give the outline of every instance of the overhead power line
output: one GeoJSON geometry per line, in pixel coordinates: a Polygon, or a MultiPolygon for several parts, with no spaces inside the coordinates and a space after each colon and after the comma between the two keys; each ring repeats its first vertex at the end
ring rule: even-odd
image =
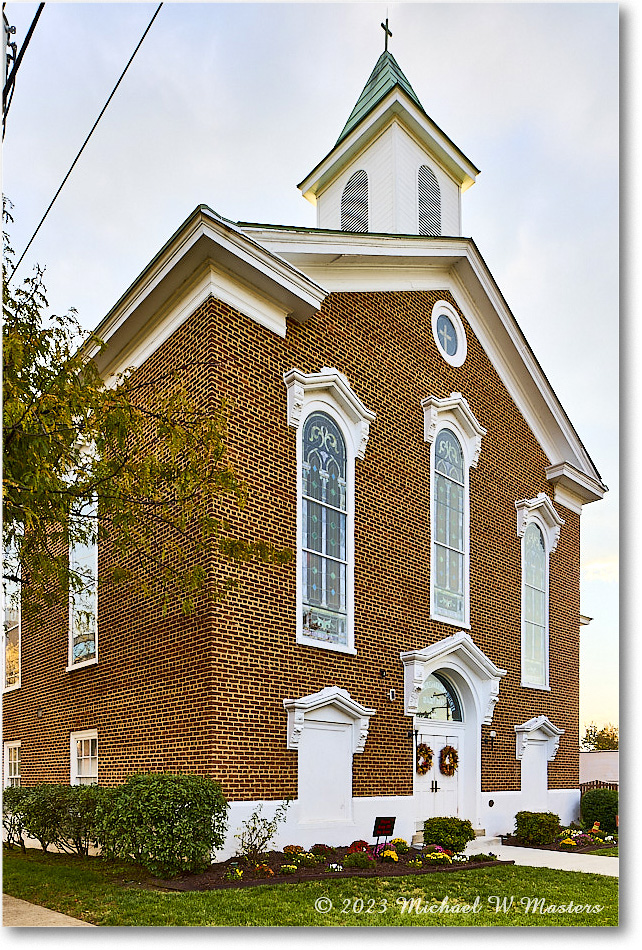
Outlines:
{"type": "Polygon", "coordinates": [[[41,3],[38,8],[21,48],[15,60],[14,64],[3,89],[3,139],[5,131],[6,121],[13,95],[13,90],[17,73],[38,21],[46,3],[41,3]]]}
{"type": "Polygon", "coordinates": [[[87,144],[118,88],[121,82],[161,9],[164,3],[159,3],[149,23],[120,76],[99,115],[87,136],[63,180],[51,201],[9,277],[8,282],[12,280],[21,263],[39,231],[53,205],[72,172],[87,144]]]}

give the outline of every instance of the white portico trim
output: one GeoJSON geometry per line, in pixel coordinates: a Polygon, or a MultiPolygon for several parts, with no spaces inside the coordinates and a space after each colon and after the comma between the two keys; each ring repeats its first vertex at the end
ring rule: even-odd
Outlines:
{"type": "MultiPolygon", "coordinates": [[[[481,726],[492,722],[494,709],[499,697],[499,683],[507,671],[495,665],[474,642],[470,634],[464,631],[459,631],[423,649],[401,653],[400,657],[404,668],[404,713],[413,717],[413,726],[422,734],[434,733],[436,741],[435,752],[443,745],[449,735],[458,735],[459,759],[456,815],[470,819],[475,827],[483,827],[483,805],[481,791],[481,726]],[[447,680],[457,693],[462,713],[461,722],[443,722],[417,717],[419,695],[427,678],[436,673],[447,680]],[[443,733],[443,741],[438,739],[443,733]]],[[[420,784],[415,774],[415,796],[419,812],[422,806],[420,799],[420,784]]]]}
{"type": "Polygon", "coordinates": [[[480,724],[491,724],[493,716],[494,708],[498,700],[500,679],[505,676],[507,671],[496,666],[475,644],[469,633],[460,631],[421,650],[405,652],[400,654],[404,669],[404,711],[406,715],[416,715],[419,694],[427,676],[440,668],[449,669],[460,674],[473,688],[480,724]]]}

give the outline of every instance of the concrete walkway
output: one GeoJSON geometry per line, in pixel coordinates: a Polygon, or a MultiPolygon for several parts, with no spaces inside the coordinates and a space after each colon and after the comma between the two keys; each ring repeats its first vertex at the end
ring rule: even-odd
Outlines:
{"type": "Polygon", "coordinates": [[[492,852],[502,860],[514,860],[515,865],[556,869],[566,871],[575,871],[601,874],[607,876],[619,877],[619,858],[587,854],[575,854],[541,849],[524,848],[502,845],[500,838],[478,838],[467,846],[466,853],[492,852]]]}
{"type": "Polygon", "coordinates": [[[3,927],[91,927],[96,926],[80,920],[51,910],[8,895],[3,895],[3,927]]]}

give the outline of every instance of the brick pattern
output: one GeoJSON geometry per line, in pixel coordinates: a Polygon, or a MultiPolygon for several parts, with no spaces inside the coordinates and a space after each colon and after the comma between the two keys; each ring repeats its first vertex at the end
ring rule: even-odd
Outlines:
{"type": "MultiPolygon", "coordinates": [[[[429,446],[423,441],[422,397],[462,392],[486,432],[478,467],[470,472],[471,579],[471,634],[477,646],[506,671],[492,725],[497,733],[493,750],[482,746],[482,791],[519,790],[521,764],[515,760],[515,725],[542,713],[565,730],[555,762],[549,764],[549,785],[555,789],[578,786],[579,612],[579,516],[564,508],[557,509],[566,522],[550,562],[550,692],[520,686],[520,543],[516,533],[515,499],[551,492],[543,469],[549,463],[463,316],[469,351],[463,367],[451,368],[437,352],[430,325],[432,305],[447,292],[332,293],[319,313],[302,327],[290,321],[284,340],[211,297],[137,372],[146,380],[180,367],[196,397],[212,407],[221,396],[228,401],[230,457],[250,492],[243,512],[222,502],[219,511],[246,537],[294,549],[296,533],[296,431],[287,425],[283,373],[293,367],[309,373],[331,365],[343,372],[362,401],[377,414],[364,460],[356,462],[355,565],[355,657],[295,643],[296,565],[232,564],[213,559],[195,614],[184,618],[177,604],[164,616],[157,598],[99,588],[99,664],[67,674],[67,612],[60,607],[23,620],[22,687],[4,696],[4,741],[21,738],[23,784],[46,780],[69,781],[69,731],[97,727],[100,783],[116,783],[138,770],[185,770],[217,777],[230,800],[297,797],[297,753],[286,749],[286,716],[282,702],[335,684],[347,689],[356,700],[376,708],[364,753],[353,758],[355,796],[412,794],[413,758],[403,706],[402,651],[426,647],[456,630],[429,618],[429,446]],[[215,580],[231,577],[239,583],[221,603],[210,597],[215,580]]],[[[101,548],[101,564],[107,564],[110,553],[101,548]]]]}

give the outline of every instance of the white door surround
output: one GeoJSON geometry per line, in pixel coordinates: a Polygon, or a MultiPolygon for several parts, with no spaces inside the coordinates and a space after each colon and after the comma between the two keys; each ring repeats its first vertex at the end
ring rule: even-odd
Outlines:
{"type": "MultiPolygon", "coordinates": [[[[404,710],[406,715],[413,716],[413,727],[422,730],[425,735],[458,735],[459,759],[457,789],[457,817],[470,819],[474,827],[482,827],[481,766],[481,726],[492,722],[494,709],[499,697],[499,683],[507,671],[498,667],[476,646],[471,635],[463,630],[422,649],[405,652],[400,655],[404,668],[404,710]],[[440,673],[452,684],[458,695],[462,713],[462,722],[431,720],[416,716],[419,696],[426,678],[433,673],[440,673]]],[[[441,776],[439,772],[438,753],[445,741],[436,750],[433,746],[435,779],[439,783],[441,776]]],[[[418,799],[416,811],[417,821],[422,820],[419,812],[423,804],[418,799]]],[[[417,798],[417,776],[415,771],[415,794],[417,798]]]]}

